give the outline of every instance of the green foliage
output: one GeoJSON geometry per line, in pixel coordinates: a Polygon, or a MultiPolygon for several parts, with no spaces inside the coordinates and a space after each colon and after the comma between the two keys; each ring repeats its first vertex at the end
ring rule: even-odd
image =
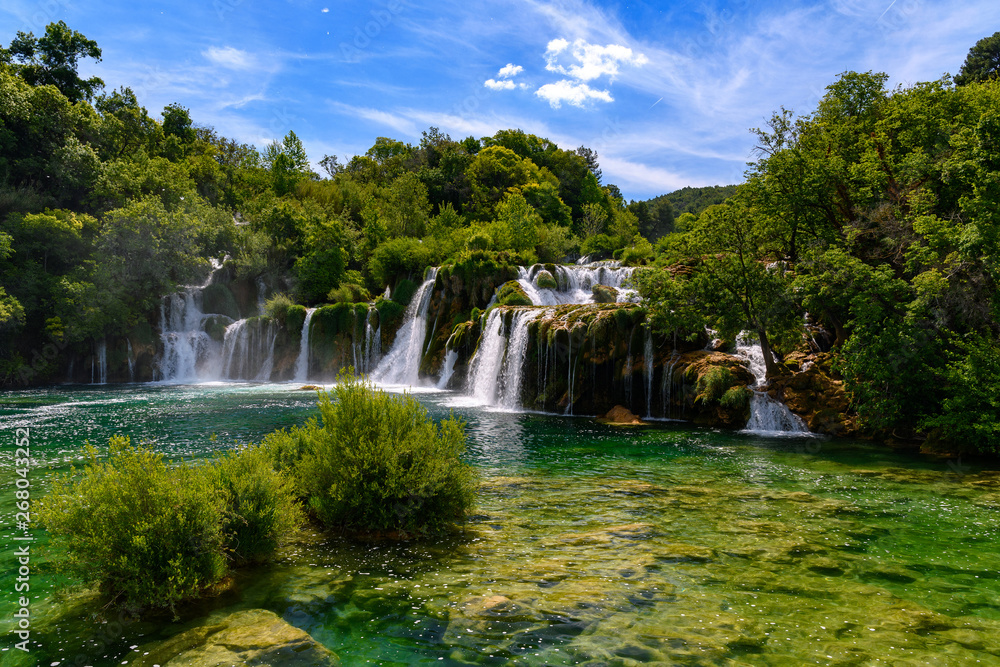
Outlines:
{"type": "Polygon", "coordinates": [[[310,510],[325,524],[360,532],[400,531],[407,534],[433,532],[463,518],[473,502],[476,480],[474,470],[460,459],[465,447],[464,424],[452,417],[436,425],[421,405],[409,395],[394,396],[375,389],[367,382],[343,373],[331,396],[321,392],[319,403],[323,426],[311,422],[304,427],[270,436],[265,442],[274,460],[290,461],[298,492],[306,499],[310,510]]]}
{"type": "Polygon", "coordinates": [[[652,244],[644,238],[640,236],[635,239],[633,244],[623,250],[621,257],[623,264],[633,266],[645,264],[652,258],[654,253],[652,244]]]}
{"type": "Polygon", "coordinates": [[[346,303],[367,302],[371,300],[371,294],[361,285],[345,283],[329,292],[326,298],[327,302],[332,303],[346,303]]]}
{"type": "Polygon", "coordinates": [[[92,58],[100,62],[102,53],[96,42],[69,28],[63,21],[47,24],[44,37],[36,38],[30,32],[26,34],[19,31],[7,50],[15,62],[14,71],[28,83],[33,86],[53,85],[72,102],[91,99],[95,91],[103,86],[103,81],[96,77],[84,80],[78,76],[78,60],[82,58],[92,58]]]}
{"type": "Polygon", "coordinates": [[[496,304],[503,306],[531,306],[532,302],[526,294],[520,284],[517,281],[513,280],[505,283],[499,288],[496,294],[496,304]]]}
{"type": "Polygon", "coordinates": [[[261,447],[250,447],[224,454],[213,463],[210,473],[213,485],[220,493],[225,509],[222,522],[225,548],[230,558],[238,565],[268,561],[302,521],[301,510],[296,502],[290,479],[273,468],[271,455],[261,447]]]}
{"type": "Polygon", "coordinates": [[[205,471],[189,466],[168,467],[161,454],[131,444],[127,437],[113,437],[107,460],[102,461],[93,447],[86,448],[87,463],[78,482],[70,475],[57,478],[41,505],[40,518],[55,542],[68,550],[68,566],[86,582],[97,585],[103,593],[132,607],[172,607],[179,601],[195,597],[222,579],[226,572],[223,503],[205,471]]]}
{"type": "MultiPolygon", "coordinates": [[[[703,401],[709,403],[718,402],[728,394],[728,390],[733,386],[735,380],[729,368],[722,366],[714,366],[698,380],[697,390],[703,401]]],[[[732,400],[736,397],[729,397],[732,400]]]]}
{"type": "Polygon", "coordinates": [[[419,276],[423,275],[425,268],[431,264],[432,259],[429,251],[419,239],[403,237],[388,240],[377,247],[369,262],[368,268],[375,284],[381,286],[391,285],[401,278],[419,276]]]}
{"type": "Polygon", "coordinates": [[[287,293],[279,292],[266,299],[264,306],[264,316],[284,323],[286,314],[291,307],[295,306],[295,302],[287,293]]]}
{"type": "Polygon", "coordinates": [[[1000,74],[1000,30],[992,35],[981,39],[971,48],[959,72],[955,77],[955,85],[962,86],[977,82],[993,81],[997,79],[1000,74]]]}
{"type": "Polygon", "coordinates": [[[749,405],[752,395],[752,390],[745,386],[733,386],[726,390],[719,400],[720,406],[726,409],[733,410],[745,410],[749,405]]]}

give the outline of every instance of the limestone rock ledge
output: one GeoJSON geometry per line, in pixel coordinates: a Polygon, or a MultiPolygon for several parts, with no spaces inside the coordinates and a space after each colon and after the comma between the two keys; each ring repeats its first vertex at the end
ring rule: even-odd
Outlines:
{"type": "Polygon", "coordinates": [[[339,667],[340,661],[335,654],[317,642],[307,633],[287,623],[273,612],[261,609],[253,609],[236,612],[190,629],[162,642],[153,643],[139,648],[140,657],[130,664],[139,667],[222,667],[246,665],[261,667],[339,667]]]}

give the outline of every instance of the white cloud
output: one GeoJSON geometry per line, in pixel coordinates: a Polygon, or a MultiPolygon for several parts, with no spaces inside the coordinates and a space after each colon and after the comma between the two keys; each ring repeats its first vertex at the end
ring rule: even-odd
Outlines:
{"type": "Polygon", "coordinates": [[[570,76],[581,81],[591,81],[605,75],[612,77],[618,75],[621,65],[630,65],[640,67],[648,63],[649,59],[643,54],[634,54],[631,48],[617,44],[610,44],[603,46],[588,43],[580,38],[572,44],[571,56],[576,62],[567,66],[560,64],[560,56],[570,47],[566,39],[557,39],[549,42],[545,54],[547,70],[570,76]]]}
{"type": "Polygon", "coordinates": [[[506,79],[497,80],[493,79],[488,79],[484,82],[484,86],[493,90],[510,90],[515,89],[516,85],[513,81],[506,79]]]}
{"type": "Polygon", "coordinates": [[[574,106],[583,107],[592,99],[611,103],[613,99],[608,90],[595,90],[585,83],[565,79],[541,86],[534,94],[548,101],[553,108],[559,108],[564,101],[574,106]]]}
{"type": "Polygon", "coordinates": [[[211,47],[202,53],[209,60],[215,64],[229,69],[240,70],[248,70],[257,68],[257,60],[253,55],[245,51],[231,47],[211,47]]]}
{"type": "Polygon", "coordinates": [[[508,63],[505,67],[501,68],[498,73],[498,77],[508,79],[520,74],[525,69],[521,66],[508,63]]]}
{"type": "Polygon", "coordinates": [[[330,11],[329,8],[323,8],[321,11],[321,13],[328,13],[330,11]]]}

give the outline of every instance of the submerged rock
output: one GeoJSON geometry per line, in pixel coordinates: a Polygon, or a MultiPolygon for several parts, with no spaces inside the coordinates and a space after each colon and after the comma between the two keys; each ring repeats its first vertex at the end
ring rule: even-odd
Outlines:
{"type": "Polygon", "coordinates": [[[616,405],[606,413],[597,417],[597,421],[614,425],[641,425],[646,423],[624,406],[616,405]]]}
{"type": "Polygon", "coordinates": [[[161,643],[138,649],[144,655],[131,663],[138,667],[151,667],[156,664],[165,667],[220,667],[224,665],[246,665],[282,667],[332,667],[341,665],[337,656],[314,640],[309,634],[287,623],[273,612],[261,609],[253,609],[233,613],[216,621],[211,621],[183,632],[161,643]]]}

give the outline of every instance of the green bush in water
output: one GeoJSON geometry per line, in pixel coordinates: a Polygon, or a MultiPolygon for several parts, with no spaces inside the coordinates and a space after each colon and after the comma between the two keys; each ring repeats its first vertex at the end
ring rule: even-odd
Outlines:
{"type": "Polygon", "coordinates": [[[325,391],[320,393],[319,405],[323,426],[312,421],[302,428],[272,434],[265,443],[275,459],[292,460],[297,449],[301,456],[292,466],[297,489],[317,517],[325,524],[361,532],[399,531],[406,534],[434,532],[463,517],[473,503],[476,480],[475,471],[459,459],[465,449],[464,423],[452,417],[436,425],[424,409],[411,395],[394,396],[375,389],[366,381],[341,372],[340,381],[332,390],[335,401],[325,391]]]}
{"type": "Polygon", "coordinates": [[[221,580],[226,573],[223,500],[205,470],[186,466],[167,467],[162,455],[145,448],[132,446],[128,437],[117,436],[110,439],[110,455],[106,461],[99,460],[97,449],[88,445],[85,451],[88,461],[78,482],[70,474],[56,478],[39,514],[54,543],[66,548],[69,568],[108,596],[123,601],[128,608],[171,607],[178,601],[195,597],[221,580]]]}
{"type": "Polygon", "coordinates": [[[726,392],[734,383],[734,378],[729,368],[722,366],[717,366],[712,368],[698,380],[697,389],[702,396],[704,401],[709,402],[715,402],[720,400],[726,392]]]}
{"type": "Polygon", "coordinates": [[[72,474],[57,477],[40,508],[40,516],[55,545],[65,547],[68,569],[127,608],[172,607],[179,601],[195,598],[219,583],[228,572],[227,561],[258,562],[269,558],[297,525],[300,513],[287,480],[273,469],[267,452],[254,448],[224,456],[212,465],[194,467],[186,464],[168,466],[162,455],[142,446],[133,446],[128,437],[111,437],[109,458],[100,461],[96,447],[85,447],[87,463],[78,480],[72,474]]]}
{"type": "Polygon", "coordinates": [[[250,447],[239,451],[226,453],[213,464],[211,474],[214,485],[220,492],[225,503],[223,526],[226,550],[238,565],[267,561],[301,522],[301,511],[296,501],[289,478],[275,470],[268,452],[259,447],[250,447]]]}

